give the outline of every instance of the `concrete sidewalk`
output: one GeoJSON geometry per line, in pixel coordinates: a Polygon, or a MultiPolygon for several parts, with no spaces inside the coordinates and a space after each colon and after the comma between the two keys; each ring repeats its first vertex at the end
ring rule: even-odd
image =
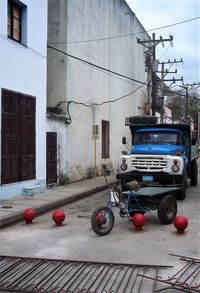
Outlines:
{"type": "MultiPolygon", "coordinates": [[[[70,184],[65,186],[61,186],[49,189],[39,194],[32,196],[20,196],[12,199],[0,201],[0,227],[19,221],[23,219],[22,215],[24,210],[27,208],[32,208],[39,214],[69,203],[107,188],[107,185],[103,176],[102,176],[91,179],[84,180],[70,184]]],[[[108,183],[112,183],[116,181],[115,176],[107,176],[108,183]]]]}

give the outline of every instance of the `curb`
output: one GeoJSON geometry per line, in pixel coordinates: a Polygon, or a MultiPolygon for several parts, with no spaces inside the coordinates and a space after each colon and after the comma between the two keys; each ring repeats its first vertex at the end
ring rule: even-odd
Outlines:
{"type": "MultiPolygon", "coordinates": [[[[108,188],[108,186],[107,185],[104,185],[97,187],[90,190],[79,193],[75,195],[67,196],[69,197],[60,200],[56,200],[52,202],[48,202],[38,207],[35,207],[34,210],[36,211],[37,215],[47,212],[55,208],[57,208],[63,205],[69,204],[70,203],[88,196],[100,191],[102,191],[108,188]]],[[[0,228],[5,226],[8,225],[23,221],[22,212],[17,212],[9,216],[1,218],[0,221],[0,228]]]]}

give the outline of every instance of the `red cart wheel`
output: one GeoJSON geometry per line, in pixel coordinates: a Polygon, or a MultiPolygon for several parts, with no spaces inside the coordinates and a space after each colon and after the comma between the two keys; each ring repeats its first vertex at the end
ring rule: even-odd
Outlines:
{"type": "Polygon", "coordinates": [[[92,215],[91,220],[91,224],[92,228],[97,235],[102,236],[109,234],[109,233],[112,229],[114,225],[115,220],[114,215],[111,209],[107,209],[109,208],[104,206],[103,207],[97,208],[92,215]]]}

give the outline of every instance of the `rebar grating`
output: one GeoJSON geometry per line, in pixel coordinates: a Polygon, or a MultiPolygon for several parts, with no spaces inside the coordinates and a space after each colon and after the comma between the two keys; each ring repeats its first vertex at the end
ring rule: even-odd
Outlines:
{"type": "Polygon", "coordinates": [[[159,277],[155,279],[150,276],[144,275],[146,276],[138,275],[142,277],[146,278],[150,280],[155,280],[160,283],[165,284],[165,288],[155,290],[154,292],[166,292],[171,289],[174,291],[193,293],[200,293],[200,259],[172,254],[169,255],[174,256],[180,258],[180,260],[185,262],[184,266],[171,277],[166,278],[168,279],[163,279],[159,277]]]}
{"type": "Polygon", "coordinates": [[[30,293],[31,292],[66,293],[70,292],[79,293],[123,293],[146,293],[155,292],[157,285],[157,281],[158,275],[162,269],[170,268],[167,266],[160,266],[132,264],[124,264],[93,262],[89,262],[62,260],[31,258],[8,256],[0,256],[0,290],[14,291],[30,293]],[[148,275],[151,279],[144,278],[148,275]]]}

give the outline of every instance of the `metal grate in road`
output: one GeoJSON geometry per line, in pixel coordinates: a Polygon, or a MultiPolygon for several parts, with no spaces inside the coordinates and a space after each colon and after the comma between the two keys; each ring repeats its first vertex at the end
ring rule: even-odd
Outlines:
{"type": "Polygon", "coordinates": [[[31,258],[8,256],[0,256],[0,290],[31,293],[29,292],[47,293],[68,293],[72,292],[77,293],[123,293],[136,293],[155,292],[157,285],[157,278],[162,269],[170,268],[167,266],[160,266],[132,264],[124,264],[93,262],[89,262],[62,260],[31,258]],[[148,275],[151,279],[144,278],[148,275]]]}
{"type": "MultiPolygon", "coordinates": [[[[180,258],[180,260],[185,262],[184,266],[171,277],[169,277],[166,279],[162,279],[161,277],[157,278],[157,281],[163,284],[165,284],[165,287],[154,291],[155,292],[165,292],[169,290],[173,290],[173,292],[178,291],[184,293],[182,292],[196,293],[200,293],[200,259],[172,254],[169,255],[174,256],[180,258]]],[[[152,281],[152,277],[148,276],[145,275],[144,278],[146,278],[152,281]]]]}

